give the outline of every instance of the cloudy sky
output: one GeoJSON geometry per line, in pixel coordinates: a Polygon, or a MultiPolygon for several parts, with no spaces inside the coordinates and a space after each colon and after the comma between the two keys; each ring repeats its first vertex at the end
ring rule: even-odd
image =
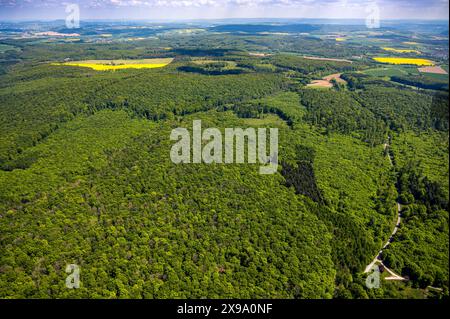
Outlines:
{"type": "Polygon", "coordinates": [[[443,19],[448,20],[449,0],[65,0],[0,0],[0,19],[5,20],[28,19],[65,19],[66,15],[65,9],[68,4],[78,4],[80,9],[80,16],[82,20],[87,19],[187,19],[212,18],[356,18],[365,19],[373,8],[373,2],[378,5],[382,19],[443,19]]]}

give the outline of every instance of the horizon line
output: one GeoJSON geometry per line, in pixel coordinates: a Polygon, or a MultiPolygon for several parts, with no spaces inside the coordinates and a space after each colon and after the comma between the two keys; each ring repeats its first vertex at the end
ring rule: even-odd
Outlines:
{"type": "MultiPolygon", "coordinates": [[[[365,21],[365,18],[308,18],[300,17],[296,18],[276,17],[232,17],[228,18],[171,18],[173,19],[155,18],[148,19],[142,18],[117,18],[95,19],[97,18],[89,19],[80,19],[80,22],[87,21],[112,21],[131,21],[129,22],[136,21],[148,22],[153,21],[206,21],[229,20],[264,20],[262,19],[271,20],[326,20],[349,21],[365,21]]],[[[449,23],[449,18],[445,19],[441,18],[406,18],[398,19],[387,18],[383,19],[380,19],[380,21],[440,21],[449,23]]],[[[34,22],[38,21],[43,22],[50,22],[65,21],[65,19],[48,19],[44,18],[30,19],[19,19],[21,18],[13,19],[4,19],[0,18],[0,22],[34,22]]]]}

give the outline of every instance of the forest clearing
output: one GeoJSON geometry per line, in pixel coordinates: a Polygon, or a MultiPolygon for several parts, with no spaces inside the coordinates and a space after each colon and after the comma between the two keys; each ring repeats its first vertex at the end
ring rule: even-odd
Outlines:
{"type": "Polygon", "coordinates": [[[448,72],[440,66],[431,66],[427,67],[424,67],[418,68],[418,71],[424,73],[441,74],[445,75],[449,73],[448,72]]]}

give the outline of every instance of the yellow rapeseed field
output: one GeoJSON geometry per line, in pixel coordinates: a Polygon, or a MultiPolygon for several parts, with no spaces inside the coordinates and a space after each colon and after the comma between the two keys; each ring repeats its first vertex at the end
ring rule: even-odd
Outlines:
{"type": "Polygon", "coordinates": [[[124,69],[133,69],[154,68],[158,68],[163,67],[167,65],[172,62],[173,58],[165,58],[161,59],[152,59],[130,60],[96,60],[78,61],[74,61],[62,63],[54,63],[51,65],[63,65],[70,66],[87,67],[97,71],[104,71],[124,69]]]}
{"type": "Polygon", "coordinates": [[[400,64],[408,65],[429,66],[433,66],[435,63],[432,61],[427,59],[413,58],[407,58],[387,57],[375,57],[374,60],[378,62],[391,64],[402,65],[400,64]]]}
{"type": "Polygon", "coordinates": [[[398,49],[387,47],[382,47],[383,50],[399,53],[415,53],[420,54],[420,51],[411,49],[398,49]]]}
{"type": "Polygon", "coordinates": [[[337,42],[341,42],[346,41],[346,39],[341,37],[339,37],[335,39],[337,42]]]}

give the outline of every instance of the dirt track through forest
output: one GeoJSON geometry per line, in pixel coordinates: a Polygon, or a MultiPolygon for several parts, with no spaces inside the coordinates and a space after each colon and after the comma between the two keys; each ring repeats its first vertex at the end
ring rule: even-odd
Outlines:
{"type": "MultiPolygon", "coordinates": [[[[397,212],[398,214],[397,221],[391,234],[388,240],[369,265],[365,268],[364,273],[370,272],[372,268],[375,264],[379,264],[391,275],[384,280],[407,280],[407,279],[397,274],[389,268],[385,266],[381,258],[382,253],[385,248],[392,242],[394,236],[397,232],[401,222],[401,212],[402,208],[400,203],[397,202],[397,212]]],[[[384,150],[387,152],[390,145],[388,140],[384,145],[384,150]]],[[[390,153],[388,151],[388,159],[392,167],[393,163],[390,153]]]]}

